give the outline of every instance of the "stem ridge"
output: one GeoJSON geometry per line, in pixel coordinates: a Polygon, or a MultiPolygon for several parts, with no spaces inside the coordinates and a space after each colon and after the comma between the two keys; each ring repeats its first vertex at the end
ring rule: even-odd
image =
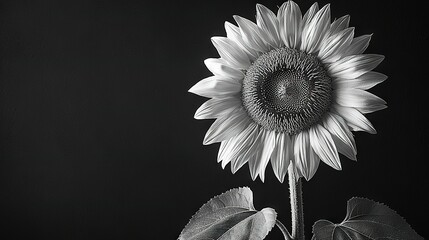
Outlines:
{"type": "Polygon", "coordinates": [[[302,183],[301,179],[297,174],[295,170],[295,166],[291,163],[288,169],[290,197],[291,210],[292,228],[292,232],[291,236],[293,240],[305,240],[304,227],[303,199],[302,192],[302,183]]]}

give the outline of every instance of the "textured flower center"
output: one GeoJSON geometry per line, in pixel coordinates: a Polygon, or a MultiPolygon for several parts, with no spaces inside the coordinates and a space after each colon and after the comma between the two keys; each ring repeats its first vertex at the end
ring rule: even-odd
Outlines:
{"type": "Polygon", "coordinates": [[[244,79],[242,93],[243,104],[251,118],[265,129],[280,132],[285,132],[291,134],[295,134],[310,127],[319,121],[323,114],[329,110],[332,92],[331,83],[331,79],[321,63],[316,56],[310,55],[295,49],[285,48],[280,48],[271,51],[260,56],[249,68],[244,79]]]}

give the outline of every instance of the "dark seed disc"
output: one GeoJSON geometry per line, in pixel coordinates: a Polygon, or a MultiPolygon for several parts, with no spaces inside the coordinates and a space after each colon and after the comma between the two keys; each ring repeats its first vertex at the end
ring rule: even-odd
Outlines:
{"type": "Polygon", "coordinates": [[[280,48],[271,51],[260,56],[249,68],[246,73],[243,83],[242,96],[243,104],[251,118],[265,129],[293,134],[309,128],[320,120],[324,113],[328,111],[331,103],[332,90],[331,85],[331,79],[320,61],[317,57],[294,49],[286,48],[280,48]]]}

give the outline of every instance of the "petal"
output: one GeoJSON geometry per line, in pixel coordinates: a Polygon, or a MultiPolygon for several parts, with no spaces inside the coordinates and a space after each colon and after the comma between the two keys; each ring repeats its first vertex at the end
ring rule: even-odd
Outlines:
{"type": "Polygon", "coordinates": [[[222,160],[222,165],[223,169],[230,161],[234,161],[243,149],[245,149],[253,142],[254,138],[253,136],[254,136],[253,132],[255,131],[255,124],[250,124],[244,130],[237,135],[230,139],[231,141],[227,143],[227,146],[223,149],[222,153],[220,152],[219,151],[218,158],[218,162],[222,160]]]}
{"type": "Polygon", "coordinates": [[[236,15],[233,16],[239,26],[243,40],[248,46],[260,52],[268,52],[269,48],[268,44],[267,43],[264,39],[265,37],[268,38],[266,35],[264,38],[264,32],[260,31],[259,27],[256,24],[249,20],[236,15]]]}
{"type": "Polygon", "coordinates": [[[210,119],[217,118],[223,115],[229,114],[232,111],[242,106],[241,104],[241,100],[239,98],[235,97],[226,97],[224,98],[214,98],[207,101],[200,106],[197,110],[194,116],[195,119],[210,119]]]}
{"type": "Polygon", "coordinates": [[[352,42],[345,52],[344,56],[355,55],[361,54],[365,51],[369,44],[372,34],[370,35],[364,35],[357,37],[352,40],[352,42]]]}
{"type": "Polygon", "coordinates": [[[233,68],[240,69],[246,69],[250,66],[250,62],[249,59],[245,53],[240,47],[239,45],[230,39],[225,37],[212,37],[211,39],[213,44],[217,50],[220,56],[230,64],[233,68]]]}
{"type": "Polygon", "coordinates": [[[352,107],[357,109],[363,113],[367,113],[377,111],[386,108],[386,103],[384,100],[377,96],[364,90],[351,88],[344,88],[342,89],[336,89],[333,91],[335,100],[338,104],[347,107],[352,107]]]}
{"type": "Polygon", "coordinates": [[[323,7],[323,8],[319,10],[307,25],[305,25],[302,31],[301,48],[304,52],[311,53],[316,52],[319,50],[321,42],[325,39],[327,31],[330,26],[330,5],[328,4],[323,7]]]}
{"type": "Polygon", "coordinates": [[[237,43],[241,48],[247,55],[248,56],[250,61],[254,61],[259,55],[256,50],[255,50],[247,45],[244,41],[242,37],[240,29],[236,26],[226,21],[225,24],[225,28],[227,35],[227,37],[237,43]]]}
{"type": "Polygon", "coordinates": [[[309,129],[310,143],[314,151],[320,158],[324,162],[333,168],[337,170],[341,170],[341,165],[337,149],[329,131],[322,126],[318,124],[309,129]]]}
{"type": "Polygon", "coordinates": [[[273,131],[265,131],[265,138],[261,152],[260,160],[256,170],[259,174],[260,179],[264,182],[265,174],[265,170],[268,163],[275,147],[276,143],[278,139],[277,134],[273,131]]]}
{"type": "Polygon", "coordinates": [[[224,59],[220,58],[209,58],[204,61],[205,64],[208,69],[215,75],[226,77],[238,80],[242,80],[244,77],[244,73],[240,70],[234,68],[229,65],[224,59]]]}
{"type": "Polygon", "coordinates": [[[367,90],[384,81],[388,78],[386,75],[377,72],[371,71],[367,73],[366,73],[355,79],[347,79],[337,78],[333,80],[333,87],[334,89],[347,88],[354,88],[358,89],[367,90]]]}
{"type": "Polygon", "coordinates": [[[217,76],[211,76],[200,81],[193,86],[188,91],[197,95],[210,98],[219,97],[230,96],[240,92],[241,90],[241,84],[234,80],[229,78],[217,76]]]}
{"type": "MultiPolygon", "coordinates": [[[[273,132],[261,129],[258,135],[253,144],[250,148],[248,152],[254,152],[255,154],[254,156],[250,157],[249,164],[249,168],[251,176],[254,181],[260,173],[262,167],[266,166],[266,163],[268,163],[270,157],[273,149],[275,145],[275,136],[273,132]],[[256,155],[258,157],[253,157],[256,155]]],[[[248,155],[247,153],[244,155],[248,155]]],[[[247,158],[246,156],[243,158],[247,158]]]]}
{"type": "Polygon", "coordinates": [[[230,158],[231,152],[236,144],[237,142],[237,136],[234,137],[225,141],[222,141],[221,146],[222,148],[222,143],[226,142],[226,146],[221,150],[223,150],[221,153],[219,149],[218,159],[218,163],[219,162],[221,161],[221,165],[224,170],[226,166],[232,159],[230,158]]]}
{"type": "Polygon", "coordinates": [[[355,142],[352,134],[344,120],[339,116],[335,114],[328,112],[323,122],[324,127],[330,132],[339,152],[351,159],[356,161],[356,155],[357,151],[355,142]],[[338,144],[338,141],[342,143],[343,144],[338,144]]]}
{"type": "Polygon", "coordinates": [[[377,133],[376,132],[375,128],[373,126],[367,118],[357,110],[355,108],[345,107],[341,106],[337,104],[333,104],[332,110],[346,121],[347,125],[352,128],[353,131],[364,131],[373,134],[377,133]]]}
{"type": "Polygon", "coordinates": [[[286,175],[291,159],[293,159],[293,144],[292,140],[289,135],[284,133],[280,133],[275,147],[271,156],[271,164],[276,177],[277,177],[279,181],[283,183],[285,175],[286,175]]]}
{"type": "Polygon", "coordinates": [[[339,139],[337,136],[333,135],[332,134],[332,138],[337,148],[338,152],[350,159],[355,161],[357,160],[356,155],[353,151],[353,149],[351,148],[339,139]]]}
{"type": "Polygon", "coordinates": [[[257,165],[260,160],[261,152],[258,150],[249,158],[248,163],[249,168],[252,180],[255,181],[258,176],[259,172],[252,171],[252,167],[253,169],[255,165],[257,165]]]}
{"type": "Polygon", "coordinates": [[[348,15],[346,15],[342,17],[338,19],[337,19],[330,25],[329,34],[331,36],[336,34],[342,31],[347,28],[348,28],[350,20],[350,16],[348,15]]]}
{"type": "Polygon", "coordinates": [[[302,20],[303,28],[306,24],[307,26],[309,23],[319,10],[319,7],[317,2],[315,2],[308,10],[304,15],[302,20]]]}
{"type": "Polygon", "coordinates": [[[336,77],[348,79],[353,79],[358,77],[372,70],[379,64],[383,61],[384,57],[383,55],[373,54],[364,54],[360,55],[354,55],[345,57],[333,63],[328,66],[328,71],[330,72],[332,77],[336,77]]]}
{"type": "Polygon", "coordinates": [[[302,18],[302,14],[298,5],[292,1],[287,1],[279,8],[278,12],[280,31],[280,35],[282,40],[286,47],[293,48],[298,48],[301,41],[302,23],[301,25],[302,18]]]}
{"type": "Polygon", "coordinates": [[[247,127],[251,120],[249,118],[246,112],[241,108],[240,108],[227,115],[217,119],[211,126],[207,132],[204,139],[203,144],[206,145],[211,144],[216,142],[220,142],[231,138],[237,135],[247,127]]]}
{"type": "Polygon", "coordinates": [[[294,145],[294,154],[295,162],[296,166],[299,171],[307,181],[311,179],[314,175],[319,165],[320,160],[313,150],[310,145],[309,133],[306,131],[301,131],[296,137],[294,145]]]}
{"type": "Polygon", "coordinates": [[[321,48],[318,54],[319,58],[323,60],[323,62],[328,63],[330,63],[336,61],[343,55],[345,50],[350,44],[353,38],[354,32],[354,28],[347,28],[347,29],[340,31],[340,32],[333,35],[328,38],[322,43],[321,48]]]}
{"type": "Polygon", "coordinates": [[[226,159],[225,156],[226,155],[228,154],[228,149],[232,147],[231,146],[235,140],[235,137],[228,139],[221,142],[218,152],[218,155],[217,162],[220,162],[226,159]]]}
{"type": "Polygon", "coordinates": [[[242,138],[241,144],[240,144],[236,146],[238,147],[234,148],[234,152],[231,157],[231,171],[233,174],[240,169],[247,161],[248,163],[248,159],[254,155],[254,152],[249,153],[246,157],[243,157],[255,142],[256,139],[260,131],[259,130],[258,125],[254,124],[255,123],[250,123],[246,130],[247,131],[248,129],[248,134],[244,135],[242,138]]]}
{"type": "Polygon", "coordinates": [[[279,48],[281,46],[281,42],[279,34],[278,26],[279,24],[276,16],[271,10],[260,4],[256,5],[257,14],[256,18],[257,24],[262,30],[266,32],[269,38],[269,42],[268,42],[271,46],[275,48],[279,48]]]}

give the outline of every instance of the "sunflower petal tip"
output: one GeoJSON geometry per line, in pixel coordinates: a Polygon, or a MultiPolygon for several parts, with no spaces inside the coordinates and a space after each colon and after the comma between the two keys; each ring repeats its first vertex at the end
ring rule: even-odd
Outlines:
{"type": "Polygon", "coordinates": [[[206,135],[203,141],[203,145],[210,145],[212,142],[211,143],[212,139],[211,139],[206,135]]]}
{"type": "Polygon", "coordinates": [[[320,12],[321,10],[328,11],[330,10],[330,5],[332,4],[328,3],[321,9],[320,8],[320,12]]]}
{"type": "Polygon", "coordinates": [[[251,177],[254,182],[257,178],[259,174],[257,173],[253,173],[251,170],[250,174],[251,172],[251,177]]]}
{"type": "Polygon", "coordinates": [[[306,181],[310,181],[311,177],[311,176],[308,175],[308,177],[305,173],[303,176],[306,181]]]}
{"type": "Polygon", "coordinates": [[[193,86],[192,87],[188,89],[188,92],[195,94],[197,94],[196,91],[195,85],[193,86]]]}

